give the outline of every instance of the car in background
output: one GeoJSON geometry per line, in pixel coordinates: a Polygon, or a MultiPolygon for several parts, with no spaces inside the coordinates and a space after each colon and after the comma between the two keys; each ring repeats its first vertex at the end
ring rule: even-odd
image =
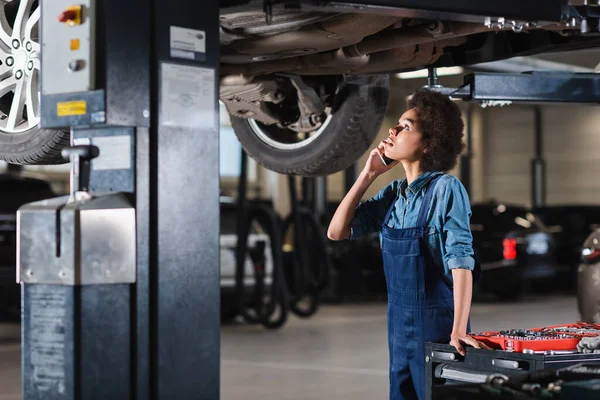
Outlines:
{"type": "MultiPolygon", "coordinates": [[[[476,287],[477,294],[491,293],[502,300],[513,300],[522,295],[526,287],[541,280],[545,281],[553,279],[566,268],[557,262],[555,240],[552,234],[539,218],[527,208],[522,206],[490,202],[472,204],[471,227],[474,251],[482,265],[482,279],[476,287]]],[[[330,242],[330,249],[334,270],[329,295],[336,301],[359,299],[371,299],[384,297],[386,292],[385,279],[378,234],[371,234],[357,241],[330,242]]],[[[338,203],[331,203],[328,209],[335,210],[338,203]]]]}
{"type": "Polygon", "coordinates": [[[472,204],[471,230],[473,237],[473,244],[474,250],[482,265],[482,278],[478,286],[478,291],[494,293],[500,300],[510,300],[518,298],[529,285],[535,286],[535,282],[551,280],[566,268],[557,261],[557,248],[555,239],[541,220],[524,206],[503,204],[495,202],[472,204]]]}
{"type": "Polygon", "coordinates": [[[537,208],[533,211],[539,217],[553,234],[555,238],[556,248],[556,256],[559,263],[570,267],[568,271],[568,276],[565,277],[573,288],[576,286],[577,272],[577,268],[580,263],[583,243],[590,234],[600,227],[600,205],[555,205],[537,208]]]}
{"type": "Polygon", "coordinates": [[[0,313],[2,317],[9,319],[17,319],[20,315],[20,288],[16,281],[16,243],[17,227],[16,214],[19,207],[24,204],[54,197],[56,196],[49,183],[41,179],[26,176],[16,173],[2,173],[0,177],[0,313]]]}
{"type": "Polygon", "coordinates": [[[583,244],[581,255],[581,263],[578,269],[578,285],[577,296],[578,308],[582,321],[593,323],[600,323],[600,229],[597,229],[588,236],[583,244]]]}

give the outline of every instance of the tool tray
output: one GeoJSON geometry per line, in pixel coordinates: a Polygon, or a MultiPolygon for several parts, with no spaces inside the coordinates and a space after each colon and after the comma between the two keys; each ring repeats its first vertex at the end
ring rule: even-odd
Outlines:
{"type": "Polygon", "coordinates": [[[600,336],[600,324],[579,323],[575,323],[536,328],[519,330],[515,329],[495,332],[484,332],[471,334],[475,339],[484,343],[493,348],[518,352],[530,352],[571,350],[575,350],[580,340],[585,337],[591,337],[600,336]]]}
{"type": "Polygon", "coordinates": [[[600,363],[600,353],[585,354],[581,353],[561,354],[553,354],[549,352],[534,354],[500,350],[488,350],[465,347],[466,357],[461,356],[454,347],[447,344],[442,344],[427,342],[425,346],[426,388],[426,400],[432,399],[432,394],[437,394],[436,398],[442,398],[445,389],[443,384],[447,382],[459,383],[483,383],[488,376],[495,373],[510,375],[531,372],[549,368],[554,369],[566,368],[581,363],[600,363]]]}

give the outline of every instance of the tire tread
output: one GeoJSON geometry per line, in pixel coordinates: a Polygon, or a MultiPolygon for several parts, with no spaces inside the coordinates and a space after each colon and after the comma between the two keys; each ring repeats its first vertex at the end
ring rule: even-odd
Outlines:
{"type": "Polygon", "coordinates": [[[58,164],[66,163],[65,162],[61,155],[61,149],[70,145],[70,133],[68,132],[56,130],[49,135],[51,137],[42,146],[31,150],[28,154],[22,155],[0,154],[0,159],[12,164],[27,165],[58,164]]]}

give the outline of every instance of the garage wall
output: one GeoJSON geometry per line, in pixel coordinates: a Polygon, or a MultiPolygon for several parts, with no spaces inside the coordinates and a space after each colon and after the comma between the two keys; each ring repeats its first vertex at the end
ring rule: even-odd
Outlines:
{"type": "MultiPolygon", "coordinates": [[[[572,105],[542,106],[543,154],[547,163],[547,204],[600,204],[600,181],[594,177],[600,176],[600,108],[592,106],[572,105]]],[[[502,201],[531,205],[531,184],[530,163],[534,153],[534,120],[533,107],[525,105],[513,105],[502,109],[494,108],[484,110],[485,162],[484,198],[495,198],[502,201]]]]}
{"type": "Polygon", "coordinates": [[[485,116],[483,129],[485,137],[484,149],[484,160],[485,175],[483,192],[480,200],[495,199],[502,202],[524,204],[530,204],[530,165],[534,152],[534,116],[532,107],[514,106],[488,109],[482,111],[485,116]]]}
{"type": "Polygon", "coordinates": [[[546,107],[543,112],[544,152],[547,162],[547,200],[549,204],[571,203],[580,204],[600,204],[600,139],[600,108],[596,106],[576,106],[570,105],[546,107]]]}

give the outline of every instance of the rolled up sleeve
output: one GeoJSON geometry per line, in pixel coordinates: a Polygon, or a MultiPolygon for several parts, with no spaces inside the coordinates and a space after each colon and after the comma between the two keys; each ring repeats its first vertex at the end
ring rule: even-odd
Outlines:
{"type": "Polygon", "coordinates": [[[471,213],[469,197],[462,183],[457,179],[452,179],[446,187],[445,198],[446,211],[444,215],[443,227],[445,252],[444,257],[444,263],[449,270],[456,269],[462,269],[473,270],[475,266],[474,254],[472,243],[472,235],[470,229],[470,221],[471,213]]]}
{"type": "Polygon", "coordinates": [[[380,191],[377,195],[356,207],[355,215],[351,222],[350,227],[351,234],[349,239],[354,240],[358,239],[370,233],[380,231],[382,225],[389,206],[395,198],[396,189],[398,186],[396,181],[391,183],[380,191]]]}

